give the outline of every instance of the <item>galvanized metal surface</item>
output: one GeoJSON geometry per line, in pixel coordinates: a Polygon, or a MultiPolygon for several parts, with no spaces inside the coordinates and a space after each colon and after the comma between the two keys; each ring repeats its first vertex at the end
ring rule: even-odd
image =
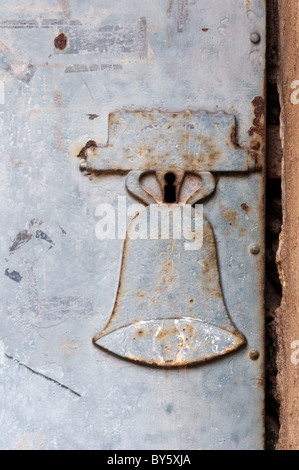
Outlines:
{"type": "MultiPolygon", "coordinates": [[[[262,0],[208,0],[138,2],[127,0],[121,10],[117,1],[23,1],[4,2],[1,6],[1,83],[0,92],[2,198],[1,256],[3,279],[1,309],[0,356],[1,448],[94,449],[259,449],[263,447],[263,187],[265,142],[264,91],[265,6],[262,0]],[[95,235],[97,205],[102,202],[117,203],[117,197],[127,195],[123,174],[82,175],[78,170],[78,159],[97,152],[108,140],[108,116],[123,109],[146,112],[178,113],[206,111],[213,114],[222,111],[236,118],[236,135],[229,136],[232,146],[247,150],[258,172],[218,174],[216,193],[205,202],[204,211],[213,229],[217,250],[218,270],[224,302],[233,322],[246,338],[248,344],[227,357],[193,367],[168,369],[148,367],[124,360],[95,347],[91,340],[109,321],[117,293],[123,249],[123,240],[98,240],[95,235]],[[259,251],[253,255],[251,245],[258,245],[259,251]],[[261,36],[259,41],[251,37],[256,32],[261,36]],[[256,349],[260,355],[249,354],[256,349]]],[[[121,160],[121,152],[114,157],[121,160]]]]}

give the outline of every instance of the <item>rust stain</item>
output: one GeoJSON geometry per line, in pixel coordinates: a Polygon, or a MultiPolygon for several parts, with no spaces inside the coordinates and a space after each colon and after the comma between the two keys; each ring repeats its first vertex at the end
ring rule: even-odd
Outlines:
{"type": "Polygon", "coordinates": [[[161,341],[166,341],[170,335],[178,335],[179,333],[176,327],[173,327],[169,329],[163,329],[157,334],[156,338],[161,341]]]}
{"type": "Polygon", "coordinates": [[[219,269],[216,249],[214,237],[212,230],[208,230],[204,232],[204,246],[207,247],[209,246],[209,249],[207,253],[204,258],[204,262],[202,264],[202,275],[205,280],[204,288],[208,296],[221,299],[223,296],[219,278],[219,269]]]}
{"type": "Polygon", "coordinates": [[[243,226],[239,231],[239,238],[243,238],[246,234],[246,230],[247,231],[245,226],[243,226]]]}
{"type": "Polygon", "coordinates": [[[61,16],[67,19],[69,19],[71,15],[71,11],[70,7],[69,0],[58,0],[59,3],[62,11],[61,14],[61,16]]]}
{"type": "Polygon", "coordinates": [[[147,24],[147,29],[150,31],[155,32],[159,32],[161,28],[159,24],[149,24],[148,26],[147,24]]]}
{"type": "Polygon", "coordinates": [[[205,32],[209,31],[209,28],[202,28],[202,31],[205,32]]]}
{"type": "MultiPolygon", "coordinates": [[[[124,266],[126,265],[129,254],[127,247],[127,240],[125,240],[123,251],[121,267],[119,279],[118,284],[117,294],[115,300],[113,309],[112,314],[106,325],[104,329],[93,337],[93,342],[96,343],[96,341],[106,333],[106,331],[110,329],[114,322],[116,317],[117,317],[120,301],[123,295],[123,276],[124,266]]],[[[132,219],[132,221],[138,217],[137,213],[132,219]]],[[[136,321],[139,322],[138,318],[136,321]]]]}
{"type": "Polygon", "coordinates": [[[187,324],[183,329],[184,334],[185,332],[186,338],[185,338],[187,342],[190,337],[197,338],[199,336],[198,333],[195,328],[190,325],[187,324]]]}
{"type": "MultiPolygon", "coordinates": [[[[184,160],[183,164],[185,168],[192,169],[198,169],[199,164],[199,160],[206,160],[208,155],[209,165],[212,167],[220,161],[222,157],[222,149],[216,146],[214,141],[210,138],[202,136],[198,134],[193,136],[188,131],[178,133],[180,139],[179,144],[182,148],[182,156],[184,160]],[[195,154],[188,151],[190,139],[194,138],[200,145],[200,152],[195,154]]],[[[141,142],[133,147],[128,146],[124,146],[123,150],[127,160],[136,162],[142,159],[143,169],[151,169],[166,167],[168,157],[171,157],[170,152],[157,153],[157,149],[161,146],[162,139],[165,148],[170,146],[171,142],[171,138],[167,138],[167,135],[161,133],[161,136],[153,135],[150,144],[147,142],[141,142]]],[[[113,138],[117,131],[117,127],[123,128],[123,121],[117,112],[109,114],[109,139],[107,144],[100,147],[113,148],[113,138]]],[[[143,130],[147,128],[153,128],[157,125],[155,117],[148,112],[141,110],[134,111],[134,115],[145,118],[148,124],[143,130]]],[[[190,118],[190,112],[182,113],[171,113],[172,122],[166,123],[168,130],[176,126],[175,121],[182,117],[188,119],[190,118]]],[[[239,147],[235,137],[235,129],[232,125],[231,136],[232,145],[236,148],[239,147]]],[[[176,164],[167,170],[175,172],[181,170],[181,164],[176,164]]],[[[79,156],[85,158],[83,149],[82,153],[79,152],[79,156]]],[[[192,124],[187,126],[193,129],[192,124]]],[[[123,170],[118,167],[114,170],[123,170]]]]}
{"type": "Polygon", "coordinates": [[[209,161],[213,162],[211,163],[216,163],[221,157],[222,153],[221,149],[218,149],[215,145],[212,138],[205,138],[200,141],[203,143],[204,147],[204,153],[208,153],[209,157],[209,161]]]}
{"type": "Polygon", "coordinates": [[[265,122],[266,104],[264,99],[262,96],[258,96],[253,99],[252,103],[254,112],[253,126],[249,129],[249,135],[252,136],[256,134],[262,137],[262,138],[264,142],[265,136],[265,122]]]}
{"type": "Polygon", "coordinates": [[[251,149],[255,150],[259,150],[261,145],[259,141],[256,139],[255,139],[251,141],[250,145],[251,149]]]}
{"type": "Polygon", "coordinates": [[[55,148],[58,149],[62,149],[64,146],[64,139],[61,127],[60,126],[57,122],[54,127],[54,134],[55,148]]]}
{"type": "Polygon", "coordinates": [[[206,289],[208,293],[209,296],[214,298],[221,299],[222,299],[223,295],[222,296],[222,291],[220,290],[220,286],[218,282],[217,288],[211,288],[207,287],[206,289]]]}
{"type": "Polygon", "coordinates": [[[99,117],[97,114],[87,114],[87,115],[89,118],[89,120],[93,120],[99,117]]]}
{"type": "Polygon", "coordinates": [[[188,133],[183,133],[181,136],[181,141],[183,145],[186,143],[188,143],[190,139],[190,134],[188,133]]]}
{"type": "Polygon", "coordinates": [[[254,115],[254,117],[252,125],[248,132],[249,136],[254,138],[254,141],[257,141],[261,146],[260,153],[256,152],[251,152],[251,156],[256,163],[256,169],[259,170],[262,168],[261,160],[261,156],[265,153],[266,137],[266,118],[265,120],[266,112],[266,104],[265,100],[262,96],[258,96],[253,99],[252,103],[254,115]]]}
{"type": "Polygon", "coordinates": [[[30,119],[36,116],[40,113],[40,110],[34,109],[35,108],[31,109],[32,110],[28,111],[28,115],[30,119]]]}
{"type": "Polygon", "coordinates": [[[136,294],[136,297],[141,298],[143,298],[147,295],[140,289],[139,289],[136,294]]]}
{"type": "MultiPolygon", "coordinates": [[[[152,360],[144,361],[128,353],[125,357],[139,364],[146,364],[150,366],[157,367],[163,367],[166,377],[168,377],[169,370],[175,368],[183,371],[189,366],[193,366],[200,363],[205,363],[216,357],[212,354],[207,356],[203,359],[197,361],[191,362],[186,360],[182,360],[176,359],[168,361],[160,361],[152,360]]],[[[222,356],[225,356],[236,350],[236,347],[234,346],[223,351],[222,356]]],[[[247,342],[244,337],[239,336],[240,340],[239,348],[247,342]]],[[[177,345],[179,349],[185,346],[181,343],[177,345]]],[[[166,350],[171,351],[168,346],[164,346],[166,350]]],[[[186,345],[190,348],[190,343],[186,345]]]]}
{"type": "Polygon", "coordinates": [[[169,6],[167,10],[167,17],[170,18],[171,16],[171,12],[173,4],[173,0],[169,0],[169,6]]]}
{"type": "Polygon", "coordinates": [[[244,4],[247,11],[250,9],[250,0],[244,0],[244,4]]]}
{"type": "Polygon", "coordinates": [[[248,204],[244,203],[242,204],[241,205],[241,209],[248,213],[250,212],[250,206],[248,204]]]}
{"type": "Polygon", "coordinates": [[[214,246],[214,239],[213,234],[211,230],[206,230],[204,233],[204,244],[207,246],[214,246]]]}
{"type": "Polygon", "coordinates": [[[63,50],[67,47],[68,40],[66,35],[64,33],[60,33],[54,40],[54,45],[56,49],[63,50]]]}
{"type": "Polygon", "coordinates": [[[174,271],[174,267],[172,259],[168,258],[170,259],[167,259],[161,272],[161,283],[164,284],[169,284],[173,283],[176,279],[177,278],[177,274],[175,270],[174,271]]]}
{"type": "Polygon", "coordinates": [[[115,126],[115,124],[119,124],[118,123],[115,113],[110,113],[108,117],[109,128],[110,130],[110,128],[115,126]]]}
{"type": "Polygon", "coordinates": [[[154,329],[152,328],[147,328],[144,330],[141,328],[135,332],[135,337],[134,335],[133,340],[135,340],[139,338],[141,338],[146,335],[148,335],[150,336],[154,334],[154,329]]]}
{"type": "Polygon", "coordinates": [[[230,225],[235,225],[238,220],[238,213],[235,209],[231,209],[222,206],[221,208],[221,212],[222,216],[229,224],[230,225]]]}
{"type": "Polygon", "coordinates": [[[179,32],[183,32],[184,27],[185,23],[188,18],[188,0],[178,0],[178,12],[177,31],[179,32]]]}
{"type": "Polygon", "coordinates": [[[232,145],[236,148],[242,149],[241,148],[241,147],[237,141],[236,134],[236,129],[235,125],[232,125],[231,128],[230,134],[230,138],[232,145]]]}
{"type": "Polygon", "coordinates": [[[77,156],[78,158],[82,159],[86,159],[87,157],[86,153],[87,149],[92,148],[97,148],[97,145],[95,141],[91,140],[89,140],[86,144],[80,151],[77,156]]]}
{"type": "Polygon", "coordinates": [[[63,106],[62,97],[62,93],[58,91],[54,91],[54,103],[56,108],[61,108],[63,106]]]}
{"type": "Polygon", "coordinates": [[[62,357],[68,357],[75,353],[77,349],[81,347],[82,344],[73,340],[71,340],[68,338],[63,338],[60,342],[59,347],[62,357]]]}
{"type": "Polygon", "coordinates": [[[10,157],[11,167],[12,168],[17,168],[22,167],[26,164],[23,161],[15,159],[15,157],[11,155],[10,157]]]}

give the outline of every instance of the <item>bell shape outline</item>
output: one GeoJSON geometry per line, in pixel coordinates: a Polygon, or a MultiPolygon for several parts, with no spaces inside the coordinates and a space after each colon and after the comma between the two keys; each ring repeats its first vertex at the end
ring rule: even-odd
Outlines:
{"type": "MultiPolygon", "coordinates": [[[[128,227],[123,253],[118,290],[111,317],[106,327],[92,339],[96,345],[123,358],[150,365],[165,367],[174,367],[205,362],[230,353],[238,349],[246,343],[246,338],[233,324],[226,307],[221,286],[215,239],[210,222],[202,214],[202,246],[198,249],[186,251],[186,241],[183,237],[176,239],[170,237],[162,240],[160,231],[156,240],[149,237],[145,239],[135,238],[134,236],[143,216],[149,221],[150,208],[146,207],[135,215],[128,227]]],[[[192,208],[192,231],[196,240],[196,230],[201,230],[194,223],[196,209],[192,208]]],[[[169,211],[165,204],[160,209],[163,217],[163,211],[169,211]]]]}

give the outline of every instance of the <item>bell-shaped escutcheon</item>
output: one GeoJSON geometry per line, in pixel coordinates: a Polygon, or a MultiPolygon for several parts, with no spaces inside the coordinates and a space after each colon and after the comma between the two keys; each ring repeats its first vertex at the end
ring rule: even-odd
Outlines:
{"type": "Polygon", "coordinates": [[[246,343],[244,335],[235,327],[230,318],[225,304],[221,287],[215,240],[211,225],[200,212],[190,207],[190,226],[183,212],[187,206],[161,204],[148,207],[138,213],[130,222],[125,242],[118,290],[111,318],[106,327],[94,337],[94,342],[99,346],[119,356],[139,362],[163,367],[180,366],[208,361],[236,350],[246,343]],[[158,221],[153,211],[153,207],[159,213],[158,221]],[[167,234],[167,220],[169,230],[167,234]]]}

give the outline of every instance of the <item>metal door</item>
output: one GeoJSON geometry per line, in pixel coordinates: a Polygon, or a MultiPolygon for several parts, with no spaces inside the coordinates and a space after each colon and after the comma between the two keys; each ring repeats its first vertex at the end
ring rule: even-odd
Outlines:
{"type": "MultiPolygon", "coordinates": [[[[83,0],[12,0],[1,5],[1,74],[0,78],[1,160],[1,256],[2,268],[0,354],[1,449],[263,449],[263,303],[265,106],[264,97],[265,3],[260,0],[153,0],[149,1],[83,0]],[[102,203],[119,211],[119,202],[148,204],[166,202],[164,195],[167,171],[176,177],[175,192],[189,174],[181,202],[203,202],[204,243],[202,249],[185,251],[179,243],[171,250],[177,254],[175,261],[167,255],[168,243],[163,240],[127,240],[125,236],[97,237],[98,224],[104,214],[102,203]],[[146,186],[154,176],[162,185],[162,198],[146,186]],[[196,197],[191,198],[190,188],[197,177],[202,181],[196,197]]],[[[126,218],[129,229],[135,223],[126,218]]]]}

